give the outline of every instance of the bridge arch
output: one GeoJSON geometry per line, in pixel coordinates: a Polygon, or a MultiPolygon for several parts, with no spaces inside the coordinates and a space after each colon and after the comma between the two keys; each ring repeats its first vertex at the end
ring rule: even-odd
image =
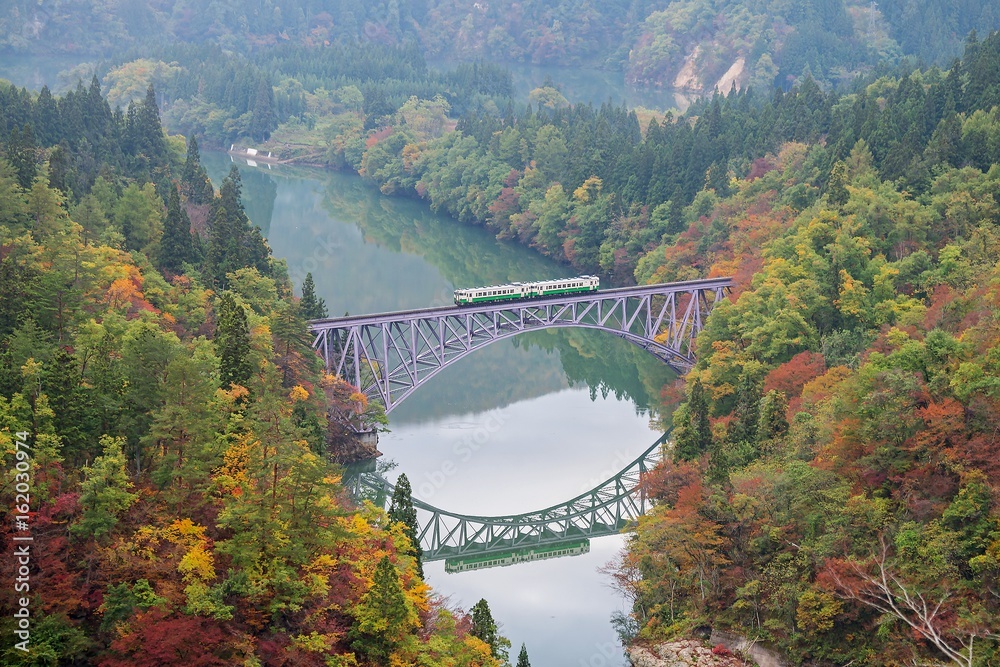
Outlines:
{"type": "MultiPolygon", "coordinates": [[[[662,460],[664,447],[670,435],[669,430],[621,471],[590,490],[562,503],[532,512],[501,516],[476,516],[446,511],[415,498],[412,503],[421,512],[421,527],[418,535],[426,562],[462,556],[482,556],[506,550],[562,543],[570,539],[598,537],[618,534],[632,524],[653,506],[641,482],[642,476],[662,460]]],[[[356,497],[374,496],[386,508],[395,487],[376,473],[363,473],[353,479],[352,491],[356,497]]]]}
{"type": "Polygon", "coordinates": [[[682,373],[694,364],[694,340],[711,310],[723,297],[733,282],[729,277],[705,280],[608,290],[593,293],[465,307],[454,306],[313,321],[309,328],[317,335],[312,346],[323,355],[328,370],[359,387],[371,400],[380,400],[387,413],[443,369],[488,344],[529,331],[551,328],[580,327],[608,332],[641,347],[682,373]]]}

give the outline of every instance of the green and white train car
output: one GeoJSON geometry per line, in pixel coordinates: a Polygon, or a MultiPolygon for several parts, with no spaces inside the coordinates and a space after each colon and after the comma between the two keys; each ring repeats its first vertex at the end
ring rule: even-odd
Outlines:
{"type": "Polygon", "coordinates": [[[570,294],[593,292],[597,291],[599,287],[599,277],[586,275],[573,278],[567,278],[535,282],[515,283],[455,290],[454,295],[454,301],[456,305],[463,306],[484,303],[509,301],[570,294]]]}

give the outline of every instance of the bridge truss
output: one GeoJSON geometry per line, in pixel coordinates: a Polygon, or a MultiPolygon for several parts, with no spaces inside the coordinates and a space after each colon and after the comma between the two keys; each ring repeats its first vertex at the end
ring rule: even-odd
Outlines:
{"type": "Polygon", "coordinates": [[[313,347],[323,355],[327,369],[360,388],[371,399],[380,400],[387,414],[442,369],[488,344],[528,331],[558,327],[581,327],[607,331],[647,350],[680,372],[688,371],[695,361],[694,342],[712,308],[721,300],[732,283],[731,277],[675,283],[605,290],[593,293],[463,307],[454,306],[311,321],[310,328],[315,334],[313,347]]]}
{"type": "MultiPolygon", "coordinates": [[[[669,435],[665,434],[620,472],[591,490],[563,503],[538,511],[515,515],[490,517],[465,515],[446,511],[414,498],[413,503],[418,512],[420,526],[419,537],[425,562],[461,556],[482,556],[520,548],[560,543],[570,539],[597,537],[617,534],[631,525],[650,509],[652,504],[641,481],[643,475],[650,471],[663,457],[663,447],[669,435]]],[[[352,491],[357,498],[367,497],[386,507],[395,487],[376,473],[363,473],[352,480],[352,491]]]]}

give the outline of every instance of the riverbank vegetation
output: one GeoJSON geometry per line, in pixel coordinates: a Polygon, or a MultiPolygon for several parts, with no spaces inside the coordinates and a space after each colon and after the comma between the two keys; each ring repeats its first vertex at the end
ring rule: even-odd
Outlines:
{"type": "Polygon", "coordinates": [[[242,210],[240,174],[234,169],[215,193],[200,162],[196,143],[163,135],[153,89],[124,113],[112,111],[96,83],[58,99],[0,86],[0,124],[4,124],[0,179],[0,453],[9,472],[0,488],[3,556],[12,559],[13,535],[31,534],[30,589],[3,588],[3,609],[16,609],[15,596],[30,599],[31,631],[28,653],[14,647],[16,619],[5,615],[0,662],[6,665],[83,664],[107,665],[499,665],[488,644],[475,637],[473,617],[450,607],[424,584],[410,528],[370,504],[356,508],[345,494],[340,470],[325,457],[327,442],[343,435],[349,424],[381,417],[354,388],[326,374],[308,342],[302,303],[296,298],[283,261],[272,257],[264,239],[242,210]],[[28,433],[30,494],[26,525],[14,522],[16,435],[28,433]]]}

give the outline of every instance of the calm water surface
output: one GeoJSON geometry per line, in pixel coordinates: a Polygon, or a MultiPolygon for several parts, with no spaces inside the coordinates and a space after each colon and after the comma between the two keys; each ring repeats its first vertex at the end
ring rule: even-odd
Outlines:
{"type": "MultiPolygon", "coordinates": [[[[563,330],[533,333],[497,343],[446,369],[390,414],[390,432],[380,438],[380,450],[397,464],[387,477],[407,473],[416,496],[443,509],[465,514],[494,515],[531,511],[568,500],[616,473],[644,451],[660,434],[650,426],[650,399],[671,376],[657,361],[615,337],[591,331],[563,330]],[[490,434],[472,455],[456,446],[476,431],[490,434]]],[[[422,202],[385,197],[355,176],[301,169],[248,167],[241,166],[244,199],[249,216],[264,229],[275,256],[286,260],[298,287],[306,271],[311,271],[331,314],[358,314],[448,304],[454,287],[569,275],[572,271],[523,248],[497,242],[487,231],[430,213],[422,202]]],[[[622,547],[623,537],[592,539],[589,554],[455,574],[444,573],[443,561],[426,564],[427,579],[437,592],[466,609],[485,597],[516,652],[524,641],[534,667],[626,664],[608,619],[624,603],[597,571],[622,547]]],[[[215,184],[229,171],[230,157],[218,154],[203,155],[215,184]]]]}

